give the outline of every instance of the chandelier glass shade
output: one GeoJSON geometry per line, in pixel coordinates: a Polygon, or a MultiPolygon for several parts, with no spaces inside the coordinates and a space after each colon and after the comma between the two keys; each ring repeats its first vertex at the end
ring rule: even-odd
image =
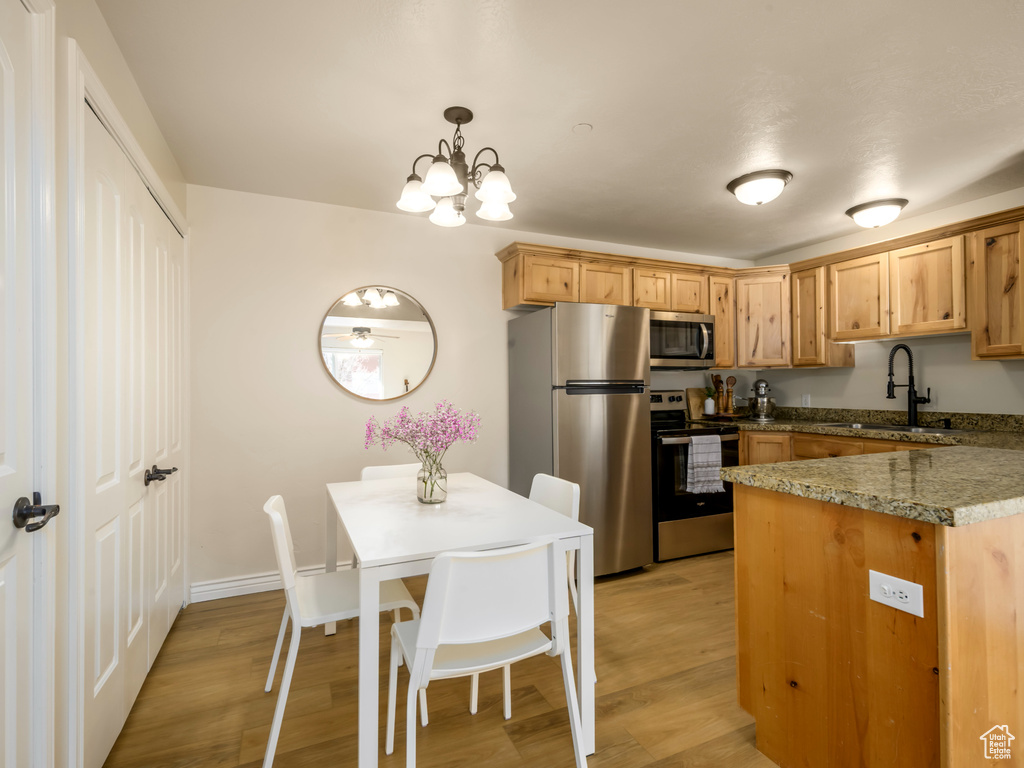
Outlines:
{"type": "Polygon", "coordinates": [[[490,221],[506,221],[514,217],[507,205],[517,198],[499,160],[497,151],[487,146],[476,153],[471,166],[466,160],[461,126],[473,120],[472,112],[464,107],[450,107],[444,111],[444,118],[457,126],[451,144],[443,139],[439,142],[437,153],[420,155],[413,161],[413,167],[396,205],[401,210],[413,213],[431,212],[429,219],[434,224],[445,227],[457,227],[466,223],[465,210],[470,184],[476,189],[474,197],[482,203],[476,213],[479,218],[490,221]],[[432,158],[424,178],[416,172],[416,165],[425,158],[432,158]],[[486,153],[493,154],[493,162],[483,162],[480,157],[486,153]]]}

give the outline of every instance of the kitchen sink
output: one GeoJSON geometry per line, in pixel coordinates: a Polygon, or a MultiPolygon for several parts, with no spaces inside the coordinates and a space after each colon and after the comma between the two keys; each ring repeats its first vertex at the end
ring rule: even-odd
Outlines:
{"type": "Polygon", "coordinates": [[[962,434],[966,430],[950,429],[931,427],[851,422],[833,423],[824,424],[820,426],[866,430],[900,432],[933,435],[945,435],[962,434]]]}

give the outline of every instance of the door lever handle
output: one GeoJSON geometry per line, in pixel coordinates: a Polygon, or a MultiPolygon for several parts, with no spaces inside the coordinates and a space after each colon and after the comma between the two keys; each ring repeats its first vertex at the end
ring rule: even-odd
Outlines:
{"type": "Polygon", "coordinates": [[[46,525],[52,517],[56,516],[60,510],[59,505],[41,505],[41,493],[34,491],[32,503],[25,497],[19,498],[15,503],[13,513],[13,523],[16,528],[25,528],[26,532],[33,532],[40,529],[46,525]],[[29,521],[38,517],[43,518],[37,522],[30,523],[29,521]]]}
{"type": "Polygon", "coordinates": [[[147,486],[152,482],[165,480],[167,476],[179,470],[176,466],[169,469],[160,469],[154,464],[151,470],[147,470],[144,477],[144,485],[147,486]]]}

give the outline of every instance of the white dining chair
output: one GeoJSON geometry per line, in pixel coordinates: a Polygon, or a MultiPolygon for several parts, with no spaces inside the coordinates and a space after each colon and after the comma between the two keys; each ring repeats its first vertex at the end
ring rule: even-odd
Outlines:
{"type": "MultiPolygon", "coordinates": [[[[290,529],[284,501],[280,495],[274,495],[266,503],[263,508],[270,520],[275,553],[286,598],[286,604],[265,688],[266,693],[271,691],[286,629],[290,620],[292,626],[290,642],[264,760],[263,768],[272,766],[300,641],[302,627],[314,627],[326,623],[359,617],[359,574],[354,569],[301,576],[297,573],[290,529]]],[[[380,611],[393,611],[397,622],[400,608],[410,609],[413,619],[419,618],[419,608],[400,579],[380,582],[380,611]]]]}
{"type": "MultiPolygon", "coordinates": [[[[568,517],[574,521],[579,521],[580,488],[578,484],[540,472],[533,479],[529,496],[530,499],[568,517]]],[[[577,589],[575,579],[575,550],[567,552],[567,572],[573,607],[577,614],[579,609],[577,589]]],[[[505,666],[503,670],[503,713],[506,720],[511,718],[511,691],[510,666],[505,666]]],[[[478,709],[479,675],[474,673],[471,680],[470,709],[471,714],[476,714],[478,709]]]]}
{"type": "Polygon", "coordinates": [[[365,466],[361,469],[360,480],[370,480],[385,479],[403,477],[415,477],[422,465],[419,463],[407,463],[409,464],[365,466]]]}
{"type": "Polygon", "coordinates": [[[425,690],[431,680],[467,676],[494,669],[544,653],[560,657],[577,768],[585,768],[586,760],[581,744],[582,728],[569,649],[568,602],[564,553],[557,542],[549,541],[481,552],[450,552],[439,555],[431,566],[421,619],[393,625],[389,680],[386,754],[393,754],[395,728],[398,668],[404,661],[410,673],[406,721],[406,768],[416,767],[416,713],[417,691],[425,690]],[[544,623],[550,623],[550,639],[539,629],[544,623]]]}

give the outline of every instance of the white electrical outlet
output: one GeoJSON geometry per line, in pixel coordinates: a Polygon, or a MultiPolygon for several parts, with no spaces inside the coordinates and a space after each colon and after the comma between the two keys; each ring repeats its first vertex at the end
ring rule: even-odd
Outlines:
{"type": "Polygon", "coordinates": [[[801,394],[801,407],[811,407],[811,396],[808,394],[801,394]]]}
{"type": "Polygon", "coordinates": [[[924,618],[923,591],[922,585],[869,569],[869,594],[871,600],[884,604],[920,617],[924,618]]]}

